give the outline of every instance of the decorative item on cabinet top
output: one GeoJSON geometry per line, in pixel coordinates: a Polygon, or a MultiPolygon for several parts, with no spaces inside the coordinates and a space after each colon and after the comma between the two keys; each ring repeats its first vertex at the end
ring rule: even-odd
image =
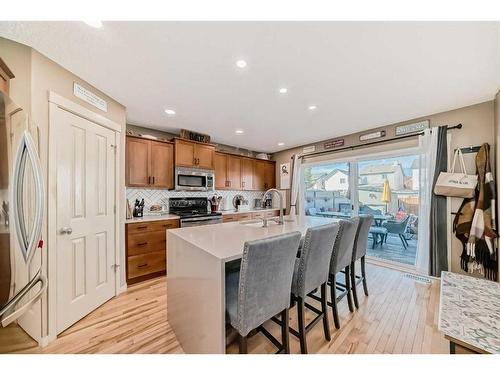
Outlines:
{"type": "Polygon", "coordinates": [[[181,129],[180,134],[180,138],[186,139],[192,141],[200,142],[205,143],[210,143],[210,136],[205,134],[195,132],[184,129],[181,129]]]}

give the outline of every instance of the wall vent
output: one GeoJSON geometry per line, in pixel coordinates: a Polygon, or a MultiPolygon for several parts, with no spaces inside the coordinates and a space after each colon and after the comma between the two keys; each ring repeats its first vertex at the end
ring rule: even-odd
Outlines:
{"type": "Polygon", "coordinates": [[[431,284],[432,280],[430,278],[423,276],[409,273],[405,273],[403,277],[408,278],[421,283],[427,284],[431,284]]]}

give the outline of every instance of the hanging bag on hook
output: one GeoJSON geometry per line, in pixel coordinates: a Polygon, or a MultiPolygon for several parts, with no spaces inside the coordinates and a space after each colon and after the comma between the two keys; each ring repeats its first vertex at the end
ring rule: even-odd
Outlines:
{"type": "Polygon", "coordinates": [[[434,188],[434,194],[451,197],[470,198],[474,197],[476,187],[478,178],[477,175],[468,175],[466,169],[461,149],[455,150],[452,166],[450,172],[441,172],[439,175],[434,188]],[[455,166],[458,158],[461,167],[462,173],[455,172],[455,166]]]}

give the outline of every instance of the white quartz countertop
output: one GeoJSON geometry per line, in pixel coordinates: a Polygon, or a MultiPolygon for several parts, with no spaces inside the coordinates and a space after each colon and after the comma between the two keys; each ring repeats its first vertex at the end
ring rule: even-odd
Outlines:
{"type": "Polygon", "coordinates": [[[222,210],[218,211],[223,214],[221,215],[238,214],[253,213],[262,212],[266,212],[279,210],[279,208],[255,208],[251,209],[238,211],[234,209],[226,210],[222,210]]]}
{"type": "Polygon", "coordinates": [[[449,337],[463,342],[486,352],[500,354],[500,284],[495,282],[449,272],[443,272],[441,278],[441,290],[439,320],[439,330],[449,337]]]}
{"type": "Polygon", "coordinates": [[[127,224],[132,223],[138,223],[145,222],[158,221],[176,219],[180,219],[180,217],[176,215],[168,214],[163,214],[161,215],[146,215],[142,217],[134,217],[130,219],[126,219],[125,223],[127,224]]]}
{"type": "Polygon", "coordinates": [[[304,235],[308,228],[315,226],[336,222],[339,220],[335,219],[306,216],[285,216],[285,224],[279,225],[275,222],[270,220],[267,227],[263,229],[261,220],[252,220],[202,226],[181,228],[169,230],[169,235],[177,236],[210,254],[215,257],[227,261],[240,258],[243,252],[244,243],[247,241],[255,240],[296,231],[300,231],[304,235]]]}

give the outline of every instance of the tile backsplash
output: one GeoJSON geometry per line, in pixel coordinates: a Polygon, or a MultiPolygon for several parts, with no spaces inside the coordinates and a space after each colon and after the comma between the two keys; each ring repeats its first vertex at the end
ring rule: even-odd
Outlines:
{"type": "MultiPolygon", "coordinates": [[[[221,205],[221,210],[229,210],[234,208],[232,205],[232,200],[235,195],[240,194],[246,199],[248,200],[250,207],[254,207],[254,199],[262,198],[263,191],[248,191],[224,190],[208,192],[200,192],[178,191],[158,189],[127,188],[126,193],[126,197],[129,201],[132,208],[136,198],[140,200],[140,199],[144,198],[145,202],[145,214],[147,214],[151,206],[159,204],[164,206],[164,210],[168,210],[168,199],[171,197],[211,197],[215,194],[219,195],[223,197],[221,205]]],[[[273,196],[273,207],[279,207],[279,200],[277,196],[273,196]]],[[[283,195],[286,191],[282,191],[283,195]]]]}

